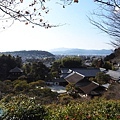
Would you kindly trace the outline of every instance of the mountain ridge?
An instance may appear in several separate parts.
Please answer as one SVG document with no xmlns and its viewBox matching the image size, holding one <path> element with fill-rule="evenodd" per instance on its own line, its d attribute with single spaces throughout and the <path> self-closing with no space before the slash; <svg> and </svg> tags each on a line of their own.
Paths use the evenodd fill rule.
<svg viewBox="0 0 120 120">
<path fill-rule="evenodd" d="M 17 56 L 21 57 L 23 59 L 31 59 L 36 58 L 37 59 L 45 57 L 54 57 L 55 55 L 47 51 L 37 50 L 27 50 L 29 51 L 25 50 L 19 50 L 21 51 L 16 51 L 4 52 L 0 52 L 0 54 L 2 54 L 9 55 L 9 54 L 16 57 Z"/>
<path fill-rule="evenodd" d="M 72 49 L 68 48 L 69 49 L 65 48 L 61 49 L 63 48 L 61 48 L 56 49 L 50 50 L 51 53 L 55 55 L 108 55 L 112 53 L 112 50 L 106 49 L 97 50 L 91 49 L 90 50 L 86 49 L 70 48 Z"/>
</svg>

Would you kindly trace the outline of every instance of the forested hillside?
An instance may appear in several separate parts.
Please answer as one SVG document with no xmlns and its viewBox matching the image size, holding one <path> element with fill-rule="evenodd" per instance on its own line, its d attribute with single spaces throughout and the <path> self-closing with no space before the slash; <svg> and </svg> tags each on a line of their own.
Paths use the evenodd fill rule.
<svg viewBox="0 0 120 120">
<path fill-rule="evenodd" d="M 19 56 L 23 59 L 29 59 L 33 58 L 38 59 L 36 58 L 50 57 L 54 57 L 54 55 L 52 53 L 45 51 L 33 50 L 27 51 L 23 50 L 25 51 L 20 51 L 6 52 L 1 52 L 1 54 L 9 55 L 9 54 L 16 57 L 17 56 Z"/>
<path fill-rule="evenodd" d="M 120 61 L 120 48 L 118 48 L 114 50 L 113 53 L 112 53 L 104 58 L 106 59 L 104 60 L 108 61 L 108 60 L 119 63 Z"/>
</svg>

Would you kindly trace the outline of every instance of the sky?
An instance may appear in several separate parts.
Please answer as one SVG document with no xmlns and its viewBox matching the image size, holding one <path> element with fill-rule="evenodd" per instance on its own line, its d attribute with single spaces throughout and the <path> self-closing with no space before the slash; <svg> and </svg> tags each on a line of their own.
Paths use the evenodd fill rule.
<svg viewBox="0 0 120 120">
<path fill-rule="evenodd" d="M 33 28 L 30 26 L 20 22 L 16 21 L 14 23 L 11 27 L 0 32 L 0 52 L 7 51 L 31 50 L 44 50 L 48 51 L 55 48 L 68 48 L 89 49 L 113 49 L 111 45 L 109 44 L 111 39 L 110 37 L 98 29 L 90 23 L 87 16 L 91 16 L 90 12 L 98 8 L 97 4 L 91 0 L 80 0 L 79 3 L 74 3 L 64 8 L 63 9 L 62 5 L 55 3 L 56 2 L 53 3 L 54 0 L 50 0 L 53 2 L 48 2 L 47 4 L 49 5 L 50 11 L 48 15 L 43 17 L 50 22 L 48 23 L 54 24 L 56 25 L 61 24 L 62 26 L 47 29 L 37 26 Z"/>
</svg>

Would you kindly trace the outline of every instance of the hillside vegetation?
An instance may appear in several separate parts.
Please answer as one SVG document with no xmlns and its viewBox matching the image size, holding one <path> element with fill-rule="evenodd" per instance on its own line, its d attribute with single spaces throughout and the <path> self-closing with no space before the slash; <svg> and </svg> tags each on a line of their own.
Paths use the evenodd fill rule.
<svg viewBox="0 0 120 120">
<path fill-rule="evenodd" d="M 109 61 L 118 62 L 116 63 L 120 62 L 120 48 L 118 48 L 114 50 L 112 54 L 111 52 L 111 54 L 106 56 L 105 59 L 107 61 Z"/>
<path fill-rule="evenodd" d="M 16 57 L 17 56 L 19 56 L 23 59 L 29 59 L 33 58 L 37 59 L 38 58 L 49 57 L 53 57 L 55 56 L 51 53 L 46 51 L 32 50 L 29 50 L 31 51 L 20 51 L 6 52 L 1 52 L 1 54 L 9 55 L 9 54 Z"/>
</svg>

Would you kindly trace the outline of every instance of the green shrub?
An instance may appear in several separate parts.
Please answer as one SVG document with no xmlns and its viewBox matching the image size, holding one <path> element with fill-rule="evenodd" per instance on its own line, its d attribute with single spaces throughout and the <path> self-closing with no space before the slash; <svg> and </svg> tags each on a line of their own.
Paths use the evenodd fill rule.
<svg viewBox="0 0 120 120">
<path fill-rule="evenodd" d="M 45 87 L 46 86 L 44 81 L 43 80 L 39 80 L 34 82 L 29 83 L 30 88 L 43 87 Z"/>
<path fill-rule="evenodd" d="M 64 105 L 65 103 L 65 105 L 70 103 L 73 99 L 70 95 L 66 94 L 61 94 L 61 96 L 60 94 L 58 98 L 61 105 L 62 103 Z"/>
<path fill-rule="evenodd" d="M 69 104 L 65 105 L 48 106 L 48 108 L 47 108 L 49 112 L 49 114 L 45 120 L 119 120 L 120 118 L 120 101 L 116 101 L 110 100 L 109 101 L 98 99 L 96 99 L 94 100 L 82 102 L 80 104 L 79 100 L 78 102 Z"/>
<path fill-rule="evenodd" d="M 7 103 L 5 100 L 1 100 L 1 108 L 2 108 L 4 112 L 1 118 L 3 120 L 43 120 L 44 118 L 47 114 L 44 108 L 44 107 L 39 104 L 37 104 L 34 98 L 31 98 L 25 95 L 17 95 L 19 96 L 14 96 L 10 97 L 9 95 L 9 100 L 8 98 Z"/>
</svg>

